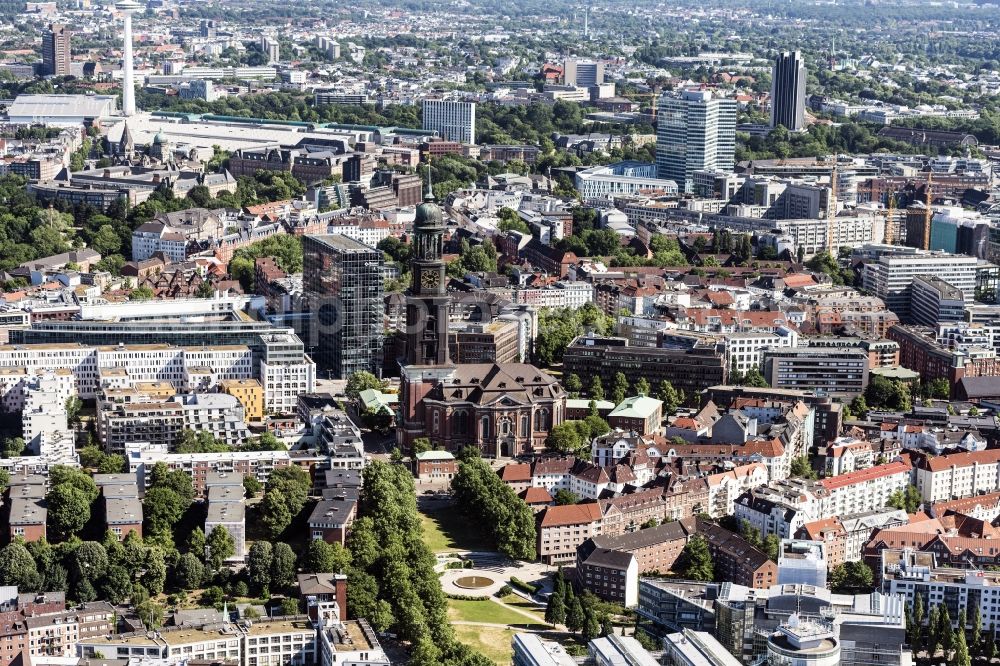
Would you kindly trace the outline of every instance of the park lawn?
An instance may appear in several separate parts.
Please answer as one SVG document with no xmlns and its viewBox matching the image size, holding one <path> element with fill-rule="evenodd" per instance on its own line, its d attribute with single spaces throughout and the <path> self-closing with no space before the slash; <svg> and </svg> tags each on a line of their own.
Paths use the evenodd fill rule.
<svg viewBox="0 0 1000 666">
<path fill-rule="evenodd" d="M 467 550 L 472 551 L 491 551 L 496 549 L 492 539 L 475 526 L 453 506 L 449 506 L 421 512 L 421 517 L 425 542 L 433 553 L 438 553 Z"/>
<path fill-rule="evenodd" d="M 509 625 L 528 625 L 534 628 L 548 628 L 541 617 L 538 625 L 532 625 L 530 619 L 503 606 L 490 600 L 464 600 L 448 599 L 448 616 L 450 621 L 472 622 Z"/>
<path fill-rule="evenodd" d="M 511 594 L 502 598 L 501 601 L 509 606 L 513 606 L 523 611 L 528 612 L 537 617 L 539 621 L 544 622 L 544 610 L 536 605 L 515 594 Z"/>
<path fill-rule="evenodd" d="M 513 655 L 512 642 L 514 631 L 509 629 L 467 625 L 462 625 L 454 627 L 457 640 L 472 648 L 498 665 L 507 666 L 511 664 Z"/>
</svg>

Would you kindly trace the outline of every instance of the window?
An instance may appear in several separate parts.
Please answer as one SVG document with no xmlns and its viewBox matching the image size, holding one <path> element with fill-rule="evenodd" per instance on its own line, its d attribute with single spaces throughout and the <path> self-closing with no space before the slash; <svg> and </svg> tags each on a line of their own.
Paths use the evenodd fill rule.
<svg viewBox="0 0 1000 666">
<path fill-rule="evenodd" d="M 483 416 L 481 420 L 480 433 L 481 438 L 485 439 L 489 438 L 490 434 L 490 425 L 488 416 Z"/>
</svg>

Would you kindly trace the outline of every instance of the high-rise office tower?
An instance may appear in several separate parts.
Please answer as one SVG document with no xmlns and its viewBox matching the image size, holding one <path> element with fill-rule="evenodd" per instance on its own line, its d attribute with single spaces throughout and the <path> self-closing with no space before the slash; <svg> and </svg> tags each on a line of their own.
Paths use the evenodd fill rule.
<svg viewBox="0 0 1000 666">
<path fill-rule="evenodd" d="M 71 41 L 71 33 L 63 24 L 51 24 L 43 35 L 42 52 L 43 74 L 49 76 L 66 76 L 70 74 Z"/>
<path fill-rule="evenodd" d="M 267 36 L 262 36 L 261 41 L 261 49 L 267 56 L 269 65 L 280 61 L 280 45 L 277 40 Z"/>
<path fill-rule="evenodd" d="M 476 103 L 472 102 L 433 100 L 423 100 L 422 109 L 422 129 L 432 131 L 436 131 L 441 138 L 466 144 L 475 144 Z"/>
<path fill-rule="evenodd" d="M 314 345 L 314 359 L 319 370 L 339 378 L 346 378 L 358 371 L 367 371 L 379 375 L 383 353 L 384 259 L 381 251 L 342 235 L 308 235 L 303 237 L 304 266 L 303 286 L 315 318 L 311 338 L 306 344 Z"/>
<path fill-rule="evenodd" d="M 799 51 L 782 53 L 777 56 L 772 71 L 771 106 L 770 127 L 784 126 L 787 130 L 798 131 L 804 127 L 805 117 L 806 72 L 804 62 Z"/>
<path fill-rule="evenodd" d="M 666 94 L 659 99 L 656 157 L 657 178 L 674 180 L 681 191 L 693 191 L 693 172 L 700 170 L 731 172 L 734 167 L 737 106 L 735 100 L 713 96 L 711 92 L 698 90 L 686 90 L 676 94 Z"/>
<path fill-rule="evenodd" d="M 564 84 L 579 87 L 590 87 L 604 82 L 604 70 L 605 66 L 604 62 L 596 61 L 573 59 L 566 59 L 564 62 Z"/>
</svg>

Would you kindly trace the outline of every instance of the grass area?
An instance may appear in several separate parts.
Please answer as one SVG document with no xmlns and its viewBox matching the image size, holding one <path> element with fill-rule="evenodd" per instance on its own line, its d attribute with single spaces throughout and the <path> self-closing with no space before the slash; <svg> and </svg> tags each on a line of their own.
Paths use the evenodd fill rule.
<svg viewBox="0 0 1000 666">
<path fill-rule="evenodd" d="M 446 505 L 439 508 L 421 511 L 421 516 L 425 541 L 433 553 L 438 553 L 465 550 L 478 551 L 490 551 L 495 550 L 495 545 L 492 539 L 475 526 L 470 525 L 468 519 L 464 516 L 452 505 Z"/>
<path fill-rule="evenodd" d="M 511 664 L 513 654 L 512 645 L 512 639 L 515 632 L 509 629 L 465 625 L 455 626 L 456 639 L 467 645 L 497 664 L 503 666 Z"/>
<path fill-rule="evenodd" d="M 501 599 L 504 603 L 530 613 L 538 618 L 540 622 L 544 622 L 544 610 L 540 608 L 536 605 L 515 594 L 510 594 Z"/>
<path fill-rule="evenodd" d="M 462 600 L 448 599 L 448 616 L 451 621 L 478 622 L 496 624 L 530 625 L 534 628 L 547 628 L 542 618 L 538 625 L 532 625 L 531 621 L 526 617 L 490 600 Z"/>
</svg>

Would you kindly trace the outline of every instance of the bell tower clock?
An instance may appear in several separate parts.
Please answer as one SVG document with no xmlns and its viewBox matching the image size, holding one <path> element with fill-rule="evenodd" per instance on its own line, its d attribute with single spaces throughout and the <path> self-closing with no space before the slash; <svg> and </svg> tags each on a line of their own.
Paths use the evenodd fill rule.
<svg viewBox="0 0 1000 666">
<path fill-rule="evenodd" d="M 442 212 L 436 201 L 429 182 L 424 200 L 416 209 L 412 247 L 411 271 L 412 281 L 407 295 L 406 318 L 406 356 L 401 368 L 401 423 L 397 431 L 397 441 L 404 448 L 409 447 L 414 439 L 427 435 L 423 400 L 435 386 L 451 377 L 455 368 L 450 362 L 448 332 L 450 298 L 446 289 L 446 278 L 443 249 L 445 227 Z"/>
</svg>

